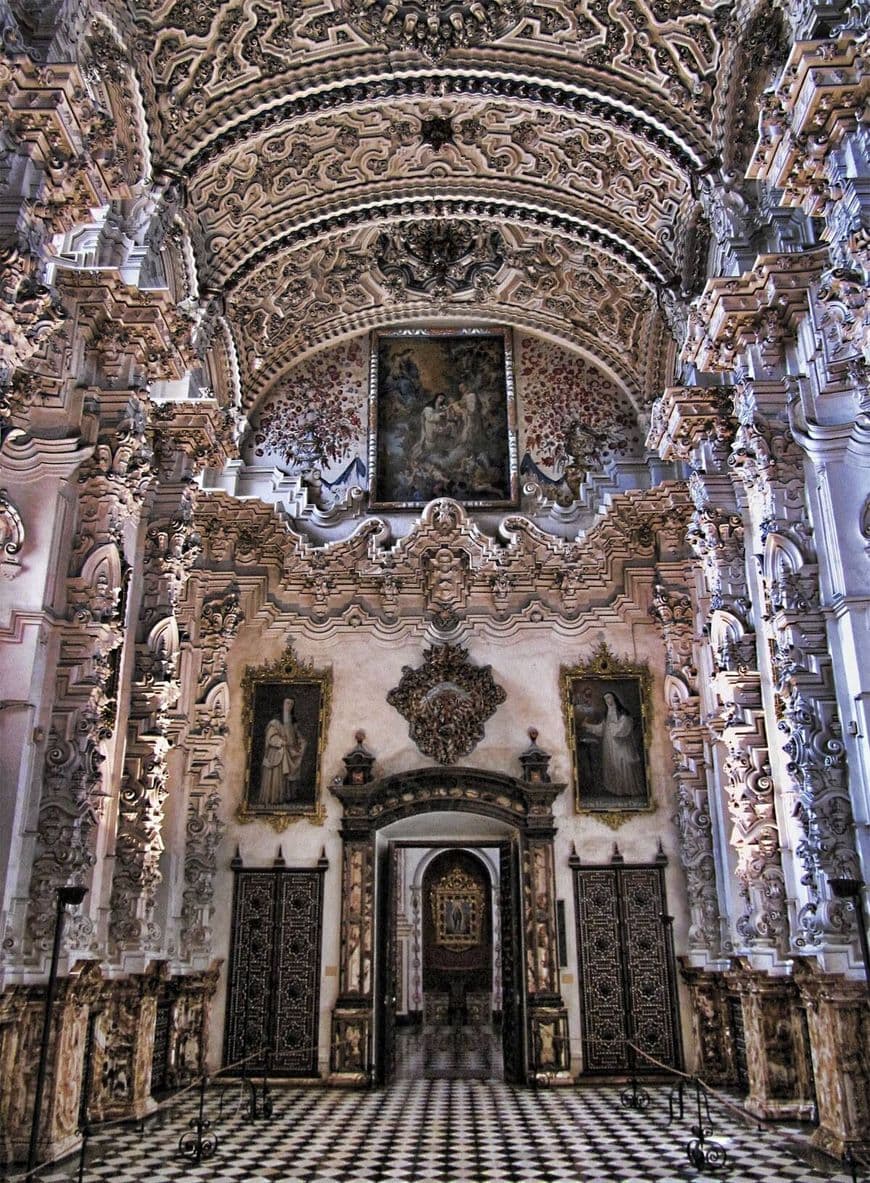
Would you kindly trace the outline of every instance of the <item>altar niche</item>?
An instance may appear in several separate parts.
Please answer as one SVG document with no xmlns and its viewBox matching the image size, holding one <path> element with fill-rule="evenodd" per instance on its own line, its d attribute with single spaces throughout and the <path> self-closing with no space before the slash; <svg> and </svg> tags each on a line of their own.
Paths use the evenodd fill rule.
<svg viewBox="0 0 870 1183">
<path fill-rule="evenodd" d="M 332 790 L 342 803 L 343 871 L 339 996 L 333 1013 L 330 1083 L 361 1086 L 389 1081 L 393 1071 L 400 969 L 397 924 L 397 893 L 401 884 L 398 852 L 402 845 L 489 847 L 498 870 L 498 913 L 500 929 L 500 997 L 493 996 L 493 1010 L 500 1008 L 505 1079 L 519 1083 L 535 1080 L 557 1083 L 571 1081 L 567 1014 L 560 993 L 555 906 L 552 803 L 564 785 L 534 782 L 468 768 L 427 768 L 363 784 L 333 785 Z M 438 901 L 443 938 L 460 942 L 474 931 L 472 888 L 446 882 Z M 454 1000 L 455 1014 L 467 1018 L 470 990 Z"/>
</svg>

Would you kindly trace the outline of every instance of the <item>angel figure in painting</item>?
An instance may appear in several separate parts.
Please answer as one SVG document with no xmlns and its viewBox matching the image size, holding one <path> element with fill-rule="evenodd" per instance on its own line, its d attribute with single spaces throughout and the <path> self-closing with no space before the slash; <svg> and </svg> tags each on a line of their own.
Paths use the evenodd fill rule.
<svg viewBox="0 0 870 1183">
<path fill-rule="evenodd" d="M 307 742 L 296 723 L 293 698 L 289 697 L 284 700 L 282 718 L 273 718 L 267 725 L 264 738 L 264 748 L 261 769 L 260 791 L 258 804 L 264 806 L 276 806 L 292 801 L 297 797 L 302 763 L 307 746 Z"/>
<path fill-rule="evenodd" d="M 603 696 L 605 715 L 602 721 L 595 723 L 583 722 L 582 727 L 584 732 L 599 737 L 601 762 L 604 786 L 609 794 L 622 798 L 645 798 L 645 788 L 642 755 L 635 729 L 635 720 L 616 695 L 608 690 Z"/>
</svg>

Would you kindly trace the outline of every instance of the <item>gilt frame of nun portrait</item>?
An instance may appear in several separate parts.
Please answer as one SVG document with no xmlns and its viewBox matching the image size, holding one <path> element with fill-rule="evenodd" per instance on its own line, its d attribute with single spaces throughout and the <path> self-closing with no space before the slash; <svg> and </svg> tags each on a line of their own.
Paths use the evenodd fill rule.
<svg viewBox="0 0 870 1183">
<path fill-rule="evenodd" d="M 515 508 L 519 503 L 517 420 L 511 332 L 503 328 L 474 328 L 466 329 L 401 329 L 373 332 L 371 344 L 369 410 L 369 461 L 371 477 L 371 505 L 372 509 L 417 510 L 435 498 L 448 497 L 469 508 Z"/>
<path fill-rule="evenodd" d="M 320 824 L 325 815 L 320 786 L 321 763 L 331 707 L 331 670 L 314 670 L 313 665 L 299 661 L 291 649 L 275 662 L 259 667 L 248 667 L 243 678 L 243 727 L 247 751 L 244 794 L 236 816 L 242 822 L 264 821 L 280 832 L 301 816 Z"/>
<path fill-rule="evenodd" d="M 588 662 L 574 667 L 562 667 L 560 672 L 563 712 L 572 759 L 576 812 L 595 815 L 614 829 L 634 813 L 654 811 L 655 805 L 651 790 L 648 745 L 648 722 L 651 712 L 651 680 L 647 667 L 619 659 L 602 643 Z"/>
</svg>

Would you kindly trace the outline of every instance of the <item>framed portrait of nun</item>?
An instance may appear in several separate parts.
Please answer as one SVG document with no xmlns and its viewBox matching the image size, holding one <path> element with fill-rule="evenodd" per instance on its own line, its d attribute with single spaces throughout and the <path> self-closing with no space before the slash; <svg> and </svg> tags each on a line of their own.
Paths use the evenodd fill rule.
<svg viewBox="0 0 870 1183">
<path fill-rule="evenodd" d="M 573 766 L 577 812 L 597 814 L 606 824 L 619 825 L 628 814 L 654 809 L 649 771 L 647 734 L 650 698 L 650 677 L 646 666 L 633 665 L 615 657 L 603 643 L 586 664 L 561 669 L 561 686 L 564 717 Z"/>
<path fill-rule="evenodd" d="M 320 787 L 320 768 L 330 709 L 331 675 L 329 671 L 315 671 L 312 665 L 300 663 L 289 649 L 278 661 L 259 667 L 248 667 L 243 680 L 243 721 L 247 747 L 246 778 L 243 799 L 237 815 L 242 822 L 263 821 L 277 830 L 283 829 L 299 816 L 322 821 L 323 809 Z"/>
</svg>

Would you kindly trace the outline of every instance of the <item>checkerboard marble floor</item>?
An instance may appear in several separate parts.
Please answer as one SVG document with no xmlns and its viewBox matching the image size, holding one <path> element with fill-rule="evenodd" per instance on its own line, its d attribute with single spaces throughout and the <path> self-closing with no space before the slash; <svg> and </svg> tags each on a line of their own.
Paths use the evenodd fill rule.
<svg viewBox="0 0 870 1183">
<path fill-rule="evenodd" d="M 615 1087 L 587 1087 L 548 1091 L 512 1087 L 499 1081 L 403 1079 L 383 1090 L 357 1093 L 318 1088 L 276 1087 L 273 1119 L 249 1122 L 243 1094 L 235 1089 L 213 1090 L 208 1112 L 219 1141 L 214 1156 L 196 1165 L 172 1153 L 195 1108 L 186 1102 L 160 1130 L 151 1126 L 143 1137 L 131 1128 L 92 1141 L 84 1183 L 164 1183 L 204 1181 L 211 1183 L 467 1183 L 548 1183 L 566 1180 L 582 1183 L 644 1183 L 722 1178 L 731 1182 L 802 1183 L 825 1179 L 848 1183 L 847 1173 L 826 1173 L 797 1159 L 775 1131 L 748 1129 L 725 1115 L 715 1117 L 716 1137 L 728 1154 L 728 1168 L 717 1175 L 692 1168 L 685 1153 L 690 1121 L 667 1128 L 667 1088 L 647 1085 L 653 1100 L 646 1114 L 622 1107 Z M 49 1169 L 42 1177 L 50 1183 L 66 1183 L 76 1177 L 74 1163 Z M 224 1112 L 217 1112 L 221 1092 Z"/>
</svg>

